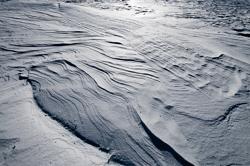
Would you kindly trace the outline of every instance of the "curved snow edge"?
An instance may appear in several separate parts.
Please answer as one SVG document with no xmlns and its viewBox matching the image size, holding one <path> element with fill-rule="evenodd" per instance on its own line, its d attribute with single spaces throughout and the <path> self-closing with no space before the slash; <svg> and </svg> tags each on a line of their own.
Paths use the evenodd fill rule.
<svg viewBox="0 0 250 166">
<path fill-rule="evenodd" d="M 193 166 L 195 165 L 191 163 L 184 158 L 179 154 L 169 145 L 163 141 L 151 132 L 148 127 L 147 127 L 143 121 L 141 121 L 142 126 L 150 138 L 152 142 L 159 150 L 163 151 L 167 151 L 171 153 L 175 158 L 177 161 L 183 165 L 188 166 Z"/>
</svg>

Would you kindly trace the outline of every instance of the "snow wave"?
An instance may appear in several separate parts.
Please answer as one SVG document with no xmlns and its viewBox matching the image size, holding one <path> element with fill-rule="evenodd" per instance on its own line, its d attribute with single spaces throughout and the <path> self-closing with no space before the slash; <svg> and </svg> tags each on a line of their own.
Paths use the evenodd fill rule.
<svg viewBox="0 0 250 166">
<path fill-rule="evenodd" d="M 223 52 L 214 51 L 214 47 L 199 42 L 199 37 L 206 39 L 212 36 L 214 40 L 221 39 L 225 44 L 225 49 L 231 48 L 228 44 L 235 44 L 238 49 L 247 48 L 248 43 L 243 35 L 232 36 L 226 32 L 221 35 L 209 32 L 196 32 L 179 27 L 169 27 L 163 23 L 150 18 L 141 19 L 135 16 L 131 18 L 124 16 L 100 13 L 101 11 L 66 3 L 59 4 L 55 2 L 19 2 L 9 1 L 2 2 L 0 20 L 2 39 L 0 43 L 2 65 L 1 66 L 1 73 L 15 73 L 21 79 L 26 79 L 32 85 L 34 98 L 41 109 L 82 140 L 98 148 L 104 152 L 112 154 L 108 163 L 115 162 L 125 165 L 212 165 L 228 165 L 234 162 L 240 163 L 239 158 L 229 154 L 236 153 L 250 145 L 244 137 L 249 135 L 248 127 L 240 124 L 248 123 L 249 102 L 250 68 L 249 63 L 240 60 Z M 246 152 L 240 154 L 243 158 L 247 156 Z M 240 128 L 246 132 L 240 132 Z M 246 159 L 243 163 L 249 163 Z M 234 145 L 229 144 L 234 141 Z"/>
</svg>

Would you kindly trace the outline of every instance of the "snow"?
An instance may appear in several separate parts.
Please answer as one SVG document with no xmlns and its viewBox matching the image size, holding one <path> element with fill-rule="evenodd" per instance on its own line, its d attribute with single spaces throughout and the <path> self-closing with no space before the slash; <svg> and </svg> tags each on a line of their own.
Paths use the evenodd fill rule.
<svg viewBox="0 0 250 166">
<path fill-rule="evenodd" d="M 23 81 L 18 81 L 12 80 L 1 84 L 1 107 L 0 117 L 1 125 L 0 129 L 1 133 L 1 156 L 0 160 L 2 165 L 17 165 L 21 166 L 30 165 L 82 165 L 83 163 L 87 165 L 105 165 L 110 156 L 109 154 L 100 151 L 96 148 L 88 144 L 77 138 L 70 132 L 61 126 L 60 124 L 53 120 L 38 107 L 33 97 L 31 86 Z"/>
<path fill-rule="evenodd" d="M 211 0 L 207 1 L 185 0 L 154 1 L 150 0 L 108 1 L 63 1 L 9 0 L 11 1 L 0 1 L 0 131 L 0 165 L 151 165 L 250 165 L 249 150 L 250 146 L 249 113 L 250 80 L 249 1 L 225 1 Z"/>
</svg>

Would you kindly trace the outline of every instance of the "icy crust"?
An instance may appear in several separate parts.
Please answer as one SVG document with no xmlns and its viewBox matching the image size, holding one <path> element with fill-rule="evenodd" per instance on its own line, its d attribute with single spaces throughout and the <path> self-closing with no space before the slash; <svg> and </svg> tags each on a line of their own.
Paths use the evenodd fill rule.
<svg viewBox="0 0 250 166">
<path fill-rule="evenodd" d="M 202 20 L 208 23 L 213 26 L 220 27 L 229 27 L 234 30 L 240 32 L 239 34 L 242 34 L 242 36 L 249 37 L 250 25 L 249 27 L 250 19 L 249 21 L 250 15 L 250 8 L 249 10 L 250 2 L 247 0 L 232 0 L 228 1 L 222 0 L 165 0 L 148 0 L 140 1 L 136 0 L 131 1 L 123 0 L 62 0 L 62 2 L 80 4 L 84 6 L 89 6 L 101 9 L 108 10 L 115 10 L 119 11 L 130 10 L 137 14 L 144 14 L 153 13 L 159 9 L 142 6 L 134 5 L 134 1 L 138 4 L 138 2 L 142 4 L 146 2 L 150 2 L 153 4 L 159 4 L 163 6 L 175 6 L 181 8 L 182 10 L 177 11 L 178 9 L 171 12 L 166 12 L 165 17 L 172 17 L 190 19 L 197 19 Z"/>
<path fill-rule="evenodd" d="M 250 2 L 247 0 L 232 0 L 228 1 L 222 0 L 170 0 L 165 2 L 167 3 L 165 4 L 172 4 L 180 7 L 185 10 L 181 13 L 177 13 L 172 15 L 171 14 L 166 16 L 174 16 L 180 18 L 195 19 L 199 19 L 204 21 L 212 25 L 213 26 L 225 27 L 229 27 L 233 29 L 238 30 L 238 29 L 242 31 L 246 30 L 249 34 L 250 27 L 249 25 L 250 19 L 249 21 L 250 12 L 249 8 Z"/>
<path fill-rule="evenodd" d="M 60 123 L 70 134 L 78 137 L 82 143 L 86 143 L 105 156 L 102 161 L 106 164 L 118 163 L 125 165 L 249 165 L 249 115 L 250 65 L 239 58 L 236 48 L 246 50 L 249 43 L 244 36 L 232 35 L 225 33 L 220 34 L 206 30 L 195 30 L 183 28 L 181 24 L 170 25 L 165 18 L 155 12 L 153 18 L 145 15 L 136 16 L 132 14 L 125 15 L 122 11 L 116 12 L 90 8 L 68 3 L 48 2 L 44 3 L 32 1 L 20 2 L 9 1 L 2 3 L 0 13 L 1 26 L 0 30 L 3 35 L 0 40 L 1 52 L 1 79 L 7 82 L 14 76 L 31 85 L 35 102 L 46 115 Z M 10 138 L 9 143 L 4 140 L 4 147 L 14 144 L 20 140 Z M 187 21 L 188 26 L 192 27 L 192 22 Z M 224 42 L 221 48 L 218 41 Z M 226 51 L 235 50 L 229 55 Z M 157 8 L 154 2 L 151 8 Z M 249 56 L 247 50 L 243 55 Z M 22 159 L 28 159 L 25 155 Z M 220 47 L 217 51 L 215 46 Z"/>
</svg>

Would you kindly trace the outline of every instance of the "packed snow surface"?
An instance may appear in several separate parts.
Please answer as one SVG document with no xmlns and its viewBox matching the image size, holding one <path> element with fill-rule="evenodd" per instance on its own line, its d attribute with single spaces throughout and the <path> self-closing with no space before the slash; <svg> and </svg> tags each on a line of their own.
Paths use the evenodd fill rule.
<svg viewBox="0 0 250 166">
<path fill-rule="evenodd" d="M 250 60 L 250 2 L 246 0 L 210 0 L 206 1 L 190 0 L 180 0 L 158 1 L 148 0 L 112 1 L 83 1 L 0 0 L 0 165 L 137 165 L 150 166 L 227 165 L 250 165 Z"/>
</svg>

